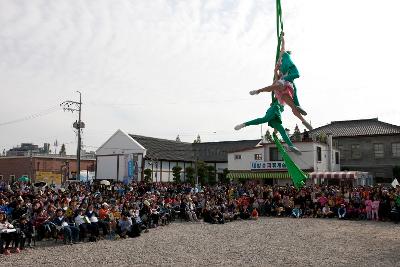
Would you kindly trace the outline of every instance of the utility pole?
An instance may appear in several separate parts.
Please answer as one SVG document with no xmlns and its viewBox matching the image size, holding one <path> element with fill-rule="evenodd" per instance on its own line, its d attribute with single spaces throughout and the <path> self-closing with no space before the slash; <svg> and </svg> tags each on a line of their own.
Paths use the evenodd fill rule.
<svg viewBox="0 0 400 267">
<path fill-rule="evenodd" d="M 77 131 L 78 135 L 77 154 L 77 179 L 80 179 L 80 170 L 81 156 L 80 158 L 81 152 L 81 129 L 85 128 L 85 124 L 81 121 L 81 108 L 82 104 L 81 97 L 81 92 L 79 91 L 75 91 L 80 94 L 79 95 L 79 102 L 73 101 L 68 100 L 61 103 L 60 106 L 62 106 L 64 111 L 71 111 L 72 113 L 76 111 L 78 112 L 78 121 L 73 122 L 73 126 Z"/>
</svg>

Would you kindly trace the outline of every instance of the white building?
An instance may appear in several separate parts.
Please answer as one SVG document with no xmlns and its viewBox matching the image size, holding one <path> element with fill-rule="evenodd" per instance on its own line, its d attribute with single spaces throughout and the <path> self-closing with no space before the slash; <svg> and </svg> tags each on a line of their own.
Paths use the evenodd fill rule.
<svg viewBox="0 0 400 267">
<path fill-rule="evenodd" d="M 150 169 L 152 172 L 152 181 L 157 182 L 173 182 L 173 176 L 172 168 L 179 165 L 182 169 L 181 174 L 181 180 L 185 180 L 186 175 L 185 170 L 188 166 L 195 168 L 195 161 L 202 161 L 209 165 L 214 166 L 216 178 L 222 175 L 224 169 L 228 168 L 228 152 L 240 149 L 253 147 L 258 144 L 260 140 L 225 141 L 221 142 L 189 143 L 150 137 L 128 134 L 121 130 L 119 130 L 114 134 L 96 151 L 96 157 L 97 163 L 96 179 L 105 179 L 122 181 L 134 179 L 139 181 L 143 179 L 145 169 Z"/>
<path fill-rule="evenodd" d="M 105 179 L 121 181 L 128 178 L 132 179 L 136 177 L 140 180 L 142 175 L 142 171 L 141 167 L 143 163 L 143 159 L 146 155 L 146 149 L 130 136 L 121 130 L 119 130 L 111 136 L 96 152 L 96 179 Z"/>
<path fill-rule="evenodd" d="M 291 179 L 284 162 L 274 143 L 259 143 L 256 147 L 235 151 L 228 154 L 228 168 L 230 172 L 228 177 L 234 179 L 265 179 L 265 183 L 285 185 L 287 183 L 291 183 Z M 307 173 L 312 173 L 317 174 L 329 172 L 330 173 L 336 173 L 340 171 L 340 157 L 339 150 L 330 147 L 328 144 L 310 141 L 305 142 L 294 142 L 295 146 L 303 153 L 301 155 L 297 155 L 291 152 L 288 153 L 292 159 L 300 169 Z M 316 175 L 314 182 L 321 182 L 320 176 Z M 343 175 L 339 177 L 344 178 Z"/>
</svg>

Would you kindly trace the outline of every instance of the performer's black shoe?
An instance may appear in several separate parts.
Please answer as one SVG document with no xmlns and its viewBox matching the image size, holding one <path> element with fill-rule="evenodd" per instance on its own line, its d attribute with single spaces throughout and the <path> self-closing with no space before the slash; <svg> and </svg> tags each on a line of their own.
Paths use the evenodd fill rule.
<svg viewBox="0 0 400 267">
<path fill-rule="evenodd" d="M 246 125 L 243 123 L 240 124 L 234 127 L 235 130 L 239 130 L 245 127 Z"/>
<path fill-rule="evenodd" d="M 296 106 L 297 109 L 300 113 L 301 114 L 304 116 L 308 115 L 307 114 L 307 112 L 300 106 Z"/>
</svg>

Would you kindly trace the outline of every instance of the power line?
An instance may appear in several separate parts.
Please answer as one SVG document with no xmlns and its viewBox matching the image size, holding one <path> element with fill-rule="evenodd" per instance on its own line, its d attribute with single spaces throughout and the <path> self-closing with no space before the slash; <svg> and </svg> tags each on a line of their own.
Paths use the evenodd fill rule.
<svg viewBox="0 0 400 267">
<path fill-rule="evenodd" d="M 249 101 L 253 101 L 255 100 L 242 98 L 243 99 L 235 99 L 215 100 L 208 100 L 188 101 L 168 102 L 157 103 L 157 106 L 162 105 L 168 105 L 187 104 L 202 104 L 215 103 L 234 102 Z M 139 102 L 137 103 L 107 103 L 89 102 L 89 104 L 96 106 L 147 106 L 150 104 L 148 103 Z"/>
<path fill-rule="evenodd" d="M 22 118 L 17 119 L 1 123 L 0 122 L 0 127 L 3 126 L 21 122 L 30 120 L 38 118 L 56 112 L 60 110 L 59 106 L 57 105 L 44 110 L 37 113 L 26 116 Z"/>
</svg>

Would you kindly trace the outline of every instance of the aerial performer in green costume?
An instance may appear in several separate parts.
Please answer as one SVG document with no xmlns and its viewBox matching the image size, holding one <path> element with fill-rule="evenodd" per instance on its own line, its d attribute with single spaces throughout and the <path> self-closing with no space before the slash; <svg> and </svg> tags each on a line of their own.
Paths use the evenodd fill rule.
<svg viewBox="0 0 400 267">
<path fill-rule="evenodd" d="M 258 125 L 266 122 L 270 127 L 274 128 L 273 140 L 287 167 L 288 172 L 292 179 L 294 186 L 299 189 L 304 186 L 308 176 L 300 169 L 285 150 L 277 136 L 276 133 L 279 132 L 291 151 L 297 154 L 302 153 L 294 146 L 282 125 L 281 113 L 285 104 L 290 106 L 294 115 L 298 117 L 309 130 L 312 130 L 312 126 L 305 120 L 303 116 L 308 115 L 300 106 L 297 96 L 297 91 L 294 83 L 294 79 L 298 78 L 299 74 L 297 69 L 290 57 L 290 53 L 285 50 L 281 4 L 280 0 L 276 0 L 276 6 L 277 16 L 276 20 L 278 41 L 277 50 L 275 61 L 275 66 L 273 84 L 262 89 L 250 91 L 250 95 L 254 95 L 263 92 L 271 92 L 272 98 L 272 102 L 264 117 L 255 119 L 235 126 L 235 130 L 239 130 L 244 127 L 252 125 Z"/>
<path fill-rule="evenodd" d="M 285 104 L 289 105 L 292 109 L 293 114 L 298 117 L 309 130 L 312 130 L 312 126 L 305 120 L 301 113 L 305 113 L 305 111 L 296 104 L 294 99 L 297 99 L 295 88 L 294 90 L 293 80 L 299 76 L 297 69 L 291 60 L 289 53 L 285 49 L 283 34 L 281 36 L 282 44 L 279 58 L 275 67 L 274 74 L 274 83 L 270 86 L 257 90 L 251 91 L 250 94 L 253 95 L 263 92 L 273 92 L 275 96 L 271 105 L 264 117 L 253 120 L 240 124 L 235 127 L 235 130 L 239 130 L 244 127 L 252 125 L 258 125 L 264 123 L 268 123 L 268 125 L 278 131 L 288 146 L 290 151 L 300 154 L 301 153 L 293 144 L 287 134 L 283 126 L 282 127 L 281 113 Z"/>
<path fill-rule="evenodd" d="M 307 114 L 298 104 L 297 95 L 293 79 L 300 77 L 296 67 L 293 63 L 288 52 L 285 49 L 283 34 L 281 36 L 282 44 L 279 58 L 275 67 L 274 74 L 274 83 L 271 85 L 261 89 L 250 91 L 251 96 L 264 92 L 273 92 L 275 96 L 273 101 L 277 101 L 282 106 L 286 104 L 290 106 L 294 115 L 298 117 L 306 128 L 312 131 L 312 126 L 305 120 L 302 114 Z M 267 113 L 263 118 L 261 118 L 240 124 L 235 127 L 235 131 L 247 126 L 262 124 L 270 121 L 272 115 Z M 287 141 L 288 137 L 282 134 L 280 130 L 270 125 L 281 133 L 282 137 L 289 146 L 292 147 Z M 281 113 L 284 108 L 280 108 Z M 274 102 L 271 106 L 275 105 Z"/>
<path fill-rule="evenodd" d="M 291 107 L 294 115 L 298 117 L 309 130 L 311 130 L 309 125 L 304 119 L 301 115 L 307 115 L 307 112 L 303 109 L 301 107 L 298 100 L 296 87 L 294 83 L 294 79 L 299 78 L 299 73 L 297 69 L 290 56 L 290 52 L 285 50 L 285 45 L 284 34 L 282 31 L 281 36 L 281 48 L 278 60 L 274 71 L 275 77 L 274 84 L 270 86 L 257 90 L 251 91 L 250 93 L 251 95 L 258 94 L 261 92 L 274 92 L 275 96 L 282 105 L 286 103 Z"/>
</svg>

